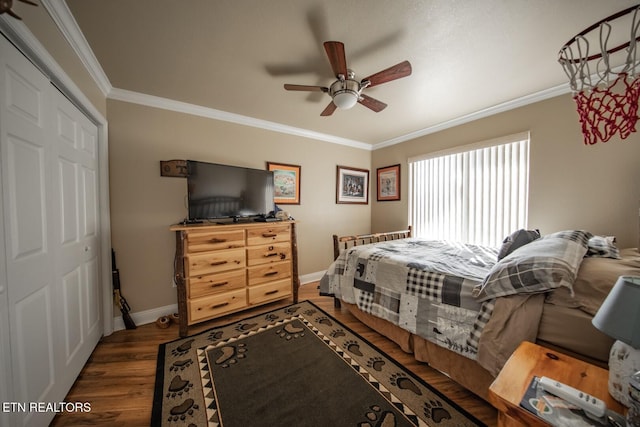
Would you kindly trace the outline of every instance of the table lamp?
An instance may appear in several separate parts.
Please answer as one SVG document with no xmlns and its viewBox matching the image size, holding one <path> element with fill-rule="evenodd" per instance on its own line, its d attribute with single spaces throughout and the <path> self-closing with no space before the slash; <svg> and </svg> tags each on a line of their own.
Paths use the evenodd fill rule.
<svg viewBox="0 0 640 427">
<path fill-rule="evenodd" d="M 640 370 L 640 329 L 640 277 L 620 276 L 592 320 L 592 324 L 601 331 L 616 340 L 611 349 L 609 357 L 609 377 L 608 388 L 612 397 L 627 407 L 631 404 L 629 397 L 629 381 L 632 375 Z"/>
</svg>

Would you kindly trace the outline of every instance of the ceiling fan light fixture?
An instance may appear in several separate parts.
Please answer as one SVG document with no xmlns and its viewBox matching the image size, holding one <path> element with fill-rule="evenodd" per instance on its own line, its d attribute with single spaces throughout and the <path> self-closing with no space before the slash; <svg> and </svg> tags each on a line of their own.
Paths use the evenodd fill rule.
<svg viewBox="0 0 640 427">
<path fill-rule="evenodd" d="M 329 91 L 335 105 L 340 109 L 344 110 L 352 108 L 357 103 L 360 96 L 360 83 L 352 78 L 348 78 L 346 79 L 340 79 L 335 81 L 331 86 Z"/>
<path fill-rule="evenodd" d="M 358 100 L 358 96 L 357 92 L 352 91 L 348 90 L 344 90 L 334 94 L 333 99 L 334 104 L 340 109 L 346 110 L 351 108 L 356 105 Z"/>
</svg>

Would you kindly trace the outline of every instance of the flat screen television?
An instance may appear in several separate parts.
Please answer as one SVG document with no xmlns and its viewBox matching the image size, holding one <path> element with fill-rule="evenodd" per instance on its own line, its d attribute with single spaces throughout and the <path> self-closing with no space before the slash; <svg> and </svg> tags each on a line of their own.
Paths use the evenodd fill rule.
<svg viewBox="0 0 640 427">
<path fill-rule="evenodd" d="M 188 220 L 193 221 L 223 219 L 233 219 L 259 217 L 268 216 L 274 209 L 274 180 L 272 171 L 187 160 L 188 211 Z"/>
</svg>

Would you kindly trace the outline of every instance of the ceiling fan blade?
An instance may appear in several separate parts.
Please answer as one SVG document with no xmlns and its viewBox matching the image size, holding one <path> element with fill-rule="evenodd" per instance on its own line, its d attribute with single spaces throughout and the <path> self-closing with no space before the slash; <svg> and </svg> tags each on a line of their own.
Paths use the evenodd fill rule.
<svg viewBox="0 0 640 427">
<path fill-rule="evenodd" d="M 400 63 L 381 71 L 363 79 L 362 78 L 362 82 L 369 81 L 370 83 L 369 87 L 371 87 L 384 83 L 408 76 L 410 75 L 412 71 L 411 65 L 408 61 L 404 61 Z"/>
<path fill-rule="evenodd" d="M 324 43 L 324 47 L 326 52 L 333 71 L 336 77 L 341 74 L 346 77 L 347 75 L 346 57 L 345 52 L 344 45 L 342 42 L 334 41 L 328 41 Z"/>
<path fill-rule="evenodd" d="M 358 100 L 358 104 L 359 103 L 370 109 L 375 112 L 379 112 L 383 110 L 388 105 L 376 99 L 371 97 L 364 94 L 361 94 L 361 99 Z"/>
<path fill-rule="evenodd" d="M 329 105 L 322 111 L 321 116 L 328 116 L 332 115 L 335 110 L 336 110 L 337 106 L 331 101 Z"/>
<path fill-rule="evenodd" d="M 308 85 L 307 85 L 306 85 L 284 84 L 284 88 L 287 90 L 298 91 L 317 91 L 328 92 L 328 88 L 327 87 Z"/>
</svg>

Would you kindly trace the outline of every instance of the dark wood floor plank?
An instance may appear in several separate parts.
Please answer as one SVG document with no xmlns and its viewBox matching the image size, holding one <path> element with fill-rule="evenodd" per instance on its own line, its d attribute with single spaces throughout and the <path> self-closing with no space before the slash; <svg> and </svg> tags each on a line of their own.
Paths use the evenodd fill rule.
<svg viewBox="0 0 640 427">
<path fill-rule="evenodd" d="M 173 325 L 166 329 L 160 329 L 154 324 L 147 324 L 132 330 L 118 331 L 107 337 L 103 337 L 65 399 L 66 402 L 90 402 L 92 412 L 57 414 L 51 426 L 149 426 L 152 406 L 158 345 L 178 338 L 178 326 Z M 316 284 L 307 284 L 300 287 L 300 300 L 310 300 L 402 364 L 490 427 L 497 426 L 497 412 L 491 405 L 468 391 L 443 374 L 416 360 L 393 343 L 362 324 L 345 309 L 334 309 L 333 299 L 319 296 Z M 290 300 L 285 300 L 190 327 L 189 333 L 193 334 L 220 325 L 231 323 L 247 317 L 264 313 L 289 304 Z"/>
</svg>

